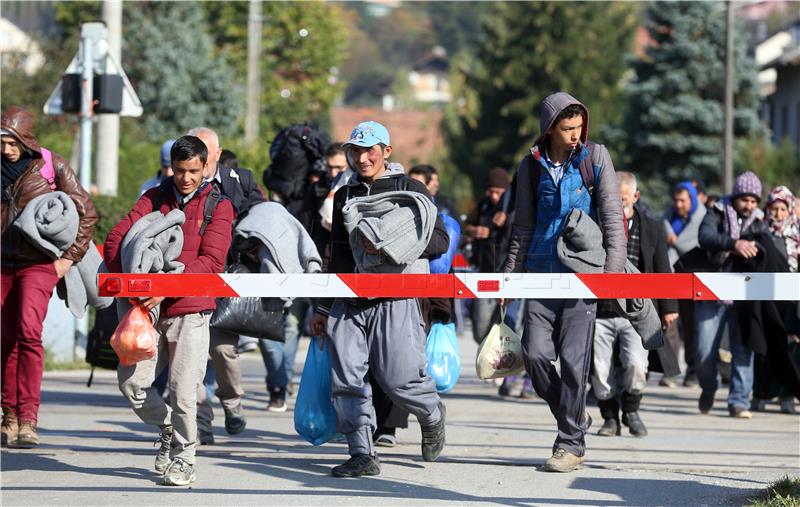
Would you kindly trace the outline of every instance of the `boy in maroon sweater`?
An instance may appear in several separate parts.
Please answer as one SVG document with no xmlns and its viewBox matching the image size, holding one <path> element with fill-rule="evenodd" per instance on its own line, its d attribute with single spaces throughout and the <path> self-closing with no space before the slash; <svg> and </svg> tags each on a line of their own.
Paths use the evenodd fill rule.
<svg viewBox="0 0 800 507">
<path fill-rule="evenodd" d="M 140 301 L 148 310 L 160 305 L 160 316 L 155 326 L 160 338 L 156 357 L 128 366 L 118 366 L 119 388 L 143 422 L 158 426 L 161 430 L 161 445 L 155 461 L 155 469 L 164 474 L 163 485 L 187 485 L 195 480 L 196 412 L 197 391 L 204 377 L 209 344 L 209 318 L 216 306 L 213 298 L 186 297 L 176 298 L 150 297 Z M 208 153 L 205 144 L 196 136 L 184 136 L 177 140 L 170 151 L 173 177 L 162 182 L 160 186 L 147 191 L 128 214 L 110 232 L 104 246 L 105 258 L 110 272 L 121 272 L 121 243 L 135 222 L 157 209 L 165 215 L 174 209 L 181 209 L 187 218 L 182 226 L 184 245 L 178 260 L 185 265 L 184 273 L 219 273 L 223 271 L 226 254 L 230 246 L 234 211 L 230 201 L 222 198 L 214 208 L 210 219 L 203 231 L 205 206 L 213 187 L 203 181 L 203 172 L 206 166 Z M 166 405 L 151 385 L 169 362 L 170 407 Z"/>
</svg>

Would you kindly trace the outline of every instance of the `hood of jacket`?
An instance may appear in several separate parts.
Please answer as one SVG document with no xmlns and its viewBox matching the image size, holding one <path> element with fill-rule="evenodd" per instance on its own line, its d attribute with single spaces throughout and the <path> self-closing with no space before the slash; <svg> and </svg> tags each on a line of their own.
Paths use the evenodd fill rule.
<svg viewBox="0 0 800 507">
<path fill-rule="evenodd" d="M 383 179 L 387 178 L 394 177 L 405 174 L 405 170 L 403 165 L 399 163 L 391 163 L 385 162 L 385 172 L 377 179 Z M 354 175 L 349 180 L 347 184 L 351 186 L 358 186 L 364 183 L 360 175 L 357 171 L 354 171 Z"/>
<path fill-rule="evenodd" d="M 0 120 L 0 128 L 14 136 L 20 142 L 21 142 L 28 152 L 39 156 L 41 152 L 41 148 L 33 132 L 33 116 L 26 110 L 18 106 L 9 106 L 2 112 L 2 116 Z"/>
<path fill-rule="evenodd" d="M 583 127 L 580 139 L 581 143 L 585 145 L 588 139 L 589 123 L 589 112 L 587 107 L 575 98 L 569 94 L 564 92 L 558 92 L 548 96 L 543 100 L 541 105 L 540 128 L 540 134 L 533 145 L 540 147 L 547 136 L 547 132 L 552 126 L 557 116 L 565 109 L 571 105 L 579 105 L 583 110 Z"/>
</svg>

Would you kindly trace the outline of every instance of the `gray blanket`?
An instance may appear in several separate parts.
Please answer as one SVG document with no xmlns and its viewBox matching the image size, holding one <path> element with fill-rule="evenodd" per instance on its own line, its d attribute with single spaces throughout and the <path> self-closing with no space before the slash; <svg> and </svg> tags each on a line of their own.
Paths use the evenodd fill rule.
<svg viewBox="0 0 800 507">
<path fill-rule="evenodd" d="M 429 273 L 429 264 L 427 259 L 420 259 L 432 236 L 436 224 L 437 209 L 430 199 L 418 192 L 396 191 L 350 199 L 343 208 L 344 224 L 349 234 L 349 241 L 359 272 L 402 273 Z M 369 241 L 382 253 L 378 255 L 368 254 L 363 243 L 363 238 Z"/>
<path fill-rule="evenodd" d="M 56 286 L 58 297 L 64 301 L 71 312 L 79 318 L 84 315 L 87 304 L 97 309 L 102 309 L 111 305 L 114 301 L 114 297 L 100 297 L 98 293 L 97 274 L 101 272 L 100 267 L 104 266 L 102 257 L 94 245 L 90 245 L 82 260 L 71 267 L 63 278 Z"/>
<path fill-rule="evenodd" d="M 574 208 L 566 219 L 562 234 L 557 243 L 557 252 L 560 260 L 568 268 L 577 273 L 603 273 L 606 257 L 606 253 L 602 246 L 602 233 L 597 225 L 588 215 Z M 652 300 L 637 298 L 635 299 L 614 299 L 617 313 L 630 321 L 637 333 L 641 336 L 644 348 L 650 350 L 664 346 L 664 339 L 660 319 Z M 628 274 L 641 273 L 633 264 L 626 260 L 624 273 Z"/>
<path fill-rule="evenodd" d="M 180 209 L 173 209 L 166 216 L 156 211 L 142 217 L 133 225 L 123 240 L 121 247 L 121 254 L 123 273 L 183 273 L 184 264 L 177 260 L 183 248 L 183 234 L 181 226 L 185 221 L 185 214 Z"/>
<path fill-rule="evenodd" d="M 698 203 L 697 209 L 690 217 L 689 221 L 678 236 L 675 245 L 668 247 L 668 253 L 670 265 L 674 267 L 675 264 L 682 256 L 695 248 L 699 247 L 699 228 L 707 212 L 706 208 L 702 203 Z M 674 234 L 672 227 L 669 220 L 670 216 L 669 213 L 664 215 L 664 225 L 667 236 Z"/>
<path fill-rule="evenodd" d="M 313 241 L 301 223 L 288 212 L 283 205 L 273 202 L 263 202 L 252 207 L 244 218 L 234 228 L 233 234 L 235 241 L 251 238 L 258 240 L 266 249 L 262 254 L 261 273 L 285 273 L 289 274 L 306 273 L 316 273 L 321 271 L 322 263 L 321 258 Z"/>
<path fill-rule="evenodd" d="M 31 243 L 54 260 L 60 258 L 63 253 L 75 242 L 79 227 L 79 217 L 74 203 L 66 193 L 57 191 L 37 196 L 28 203 L 13 223 Z"/>
</svg>

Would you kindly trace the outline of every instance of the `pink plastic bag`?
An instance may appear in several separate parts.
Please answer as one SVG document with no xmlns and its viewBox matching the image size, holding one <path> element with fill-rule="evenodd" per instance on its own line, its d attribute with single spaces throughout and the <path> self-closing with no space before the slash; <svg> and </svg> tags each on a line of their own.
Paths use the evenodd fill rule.
<svg viewBox="0 0 800 507">
<path fill-rule="evenodd" d="M 138 362 L 154 357 L 157 350 L 157 333 L 151 322 L 148 310 L 139 304 L 134 304 L 130 310 L 124 315 L 112 336 L 110 340 L 110 344 L 124 366 L 131 366 Z"/>
</svg>

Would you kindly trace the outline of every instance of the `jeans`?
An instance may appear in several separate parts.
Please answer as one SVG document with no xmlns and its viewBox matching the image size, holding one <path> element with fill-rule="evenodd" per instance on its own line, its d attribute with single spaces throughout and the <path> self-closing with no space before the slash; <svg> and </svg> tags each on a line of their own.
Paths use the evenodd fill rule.
<svg viewBox="0 0 800 507">
<path fill-rule="evenodd" d="M 696 333 L 695 366 L 699 384 L 706 395 L 714 394 L 718 387 L 718 353 L 724 325 L 728 326 L 730 345 L 732 356 L 732 371 L 728 402 L 729 407 L 749 408 L 750 404 L 749 400 L 754 380 L 754 353 L 744 346 L 735 328 L 735 317 L 732 306 L 712 301 L 696 301 L 695 306 L 695 325 Z"/>
<path fill-rule="evenodd" d="M 285 390 L 294 375 L 294 365 L 300 332 L 298 316 L 289 311 L 284 318 L 284 324 L 285 342 L 265 339 L 259 340 L 258 344 L 267 373 L 266 379 L 267 389 L 270 393 L 274 390 Z"/>
</svg>

